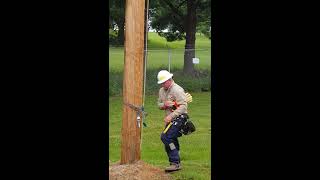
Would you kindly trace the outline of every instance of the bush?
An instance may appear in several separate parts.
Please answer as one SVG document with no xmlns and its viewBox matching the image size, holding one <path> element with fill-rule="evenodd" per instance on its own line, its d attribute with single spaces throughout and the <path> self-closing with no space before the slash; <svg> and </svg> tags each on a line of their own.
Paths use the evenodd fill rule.
<svg viewBox="0 0 320 180">
<path fill-rule="evenodd" d="M 123 42 L 120 42 L 120 40 L 118 38 L 117 32 L 115 31 L 109 31 L 109 45 L 116 46 L 122 46 L 123 44 Z"/>
<path fill-rule="evenodd" d="M 211 71 L 209 70 L 198 70 L 197 73 L 198 75 L 195 77 L 184 75 L 180 69 L 172 69 L 171 71 L 174 75 L 173 79 L 176 83 L 180 85 L 188 92 L 192 92 L 211 91 Z M 157 76 L 158 72 L 162 69 L 166 69 L 165 67 L 161 67 L 161 68 L 152 69 L 148 69 L 146 73 L 146 84 L 145 91 L 146 95 L 157 95 L 160 87 L 161 86 L 157 84 Z M 120 96 L 122 95 L 123 81 L 123 72 L 119 72 L 113 71 L 109 73 L 109 96 Z"/>
</svg>

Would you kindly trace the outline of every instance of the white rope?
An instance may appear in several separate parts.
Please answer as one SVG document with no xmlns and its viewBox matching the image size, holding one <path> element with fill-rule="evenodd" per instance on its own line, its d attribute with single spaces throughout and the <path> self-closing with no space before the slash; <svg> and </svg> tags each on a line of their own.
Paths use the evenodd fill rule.
<svg viewBox="0 0 320 180">
<path fill-rule="evenodd" d="M 149 0 L 145 0 L 147 1 L 146 13 L 146 17 L 145 24 L 146 22 L 145 37 L 145 43 L 144 58 L 144 71 L 143 86 L 143 106 L 144 108 L 145 96 L 145 92 L 146 80 L 146 76 L 147 58 L 148 54 L 147 47 L 148 31 L 148 14 L 149 4 Z"/>
<path fill-rule="evenodd" d="M 145 0 L 147 1 L 146 7 L 146 11 L 145 28 L 145 40 L 144 57 L 144 70 L 143 87 L 143 97 L 142 106 L 144 109 L 145 99 L 145 92 L 146 80 L 146 76 L 147 60 L 148 53 L 147 49 L 148 45 L 147 47 L 148 33 L 148 16 L 149 4 L 149 0 Z M 141 131 L 140 148 L 140 152 L 141 154 L 142 147 L 143 127 L 145 126 L 143 125 L 145 118 L 145 116 L 142 117 L 141 126 Z"/>
</svg>

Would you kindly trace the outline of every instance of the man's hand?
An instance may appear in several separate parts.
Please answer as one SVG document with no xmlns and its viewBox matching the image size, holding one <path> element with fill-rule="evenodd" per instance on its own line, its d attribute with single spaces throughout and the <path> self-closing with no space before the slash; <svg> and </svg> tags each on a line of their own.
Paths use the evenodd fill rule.
<svg viewBox="0 0 320 180">
<path fill-rule="evenodd" d="M 174 102 L 170 101 L 165 101 L 164 103 L 165 107 L 172 107 L 174 104 Z"/>
<path fill-rule="evenodd" d="M 172 117 L 169 115 L 167 116 L 166 116 L 164 120 L 166 124 L 167 123 L 170 123 L 172 121 Z"/>
</svg>

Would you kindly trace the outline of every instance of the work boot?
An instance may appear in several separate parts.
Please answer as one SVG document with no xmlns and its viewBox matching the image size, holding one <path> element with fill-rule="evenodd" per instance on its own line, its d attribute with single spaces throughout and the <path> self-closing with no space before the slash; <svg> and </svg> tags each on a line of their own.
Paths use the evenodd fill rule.
<svg viewBox="0 0 320 180">
<path fill-rule="evenodd" d="M 167 172 L 176 171 L 182 169 L 180 162 L 179 164 L 174 163 L 170 163 L 170 166 L 165 168 L 166 173 Z"/>
</svg>

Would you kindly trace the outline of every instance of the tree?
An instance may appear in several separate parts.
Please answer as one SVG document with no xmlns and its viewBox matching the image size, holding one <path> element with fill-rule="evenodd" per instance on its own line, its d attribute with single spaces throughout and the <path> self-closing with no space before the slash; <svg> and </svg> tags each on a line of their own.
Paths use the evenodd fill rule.
<svg viewBox="0 0 320 180">
<path fill-rule="evenodd" d="M 112 29 L 117 29 L 117 40 L 119 44 L 123 45 L 124 41 L 124 32 L 125 14 L 125 0 L 109 0 L 109 22 L 112 22 L 109 24 L 109 28 L 111 26 Z"/>
<path fill-rule="evenodd" d="M 202 31 L 208 35 L 209 34 L 203 27 L 208 27 L 211 22 L 211 0 L 176 0 L 174 1 L 166 0 L 153 1 L 155 2 L 149 7 L 154 11 L 151 11 L 152 21 L 151 26 L 156 29 L 159 35 L 166 38 L 168 42 L 172 41 L 186 39 L 184 58 L 184 65 L 183 72 L 187 74 L 195 74 L 194 66 L 192 60 L 195 56 L 195 52 L 196 28 L 199 23 L 202 25 Z M 166 28 L 169 32 L 163 32 Z"/>
<path fill-rule="evenodd" d="M 200 23 L 199 23 L 196 29 L 198 29 L 195 31 L 199 32 L 204 35 L 208 38 L 211 39 L 211 29 L 210 22 L 202 22 Z"/>
</svg>

